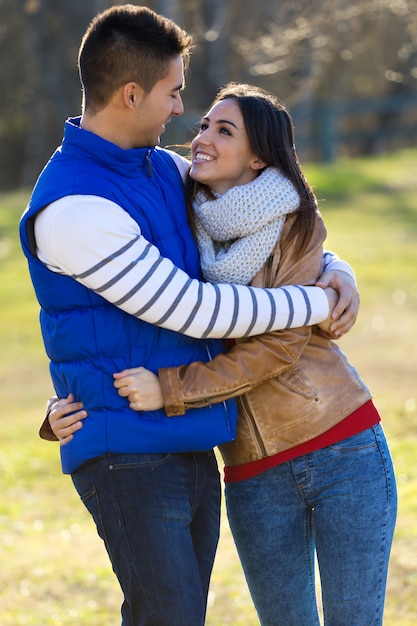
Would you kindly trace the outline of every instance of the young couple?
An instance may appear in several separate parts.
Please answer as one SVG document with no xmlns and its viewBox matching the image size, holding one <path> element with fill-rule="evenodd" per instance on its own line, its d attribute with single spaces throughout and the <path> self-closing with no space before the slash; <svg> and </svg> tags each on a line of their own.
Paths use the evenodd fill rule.
<svg viewBox="0 0 417 626">
<path fill-rule="evenodd" d="M 154 147 L 171 116 L 182 114 L 183 65 L 190 48 L 190 38 L 170 21 L 142 7 L 127 5 L 101 13 L 88 29 L 81 46 L 79 60 L 84 96 L 83 116 L 67 121 L 63 144 L 42 173 L 21 224 L 22 241 L 40 305 L 42 329 L 57 395 L 67 399 L 53 403 L 42 433 L 60 440 L 62 463 L 94 519 L 124 593 L 122 625 L 197 626 L 204 624 L 207 593 L 219 531 L 220 483 L 212 446 L 218 444 L 224 457 L 228 518 L 260 620 L 265 625 L 319 624 L 314 585 L 314 549 L 318 556 L 326 625 L 381 624 L 387 571 L 396 512 L 395 482 L 389 452 L 370 393 L 330 338 L 351 328 L 355 304 L 340 300 L 329 323 L 327 297 L 315 286 L 323 270 L 341 267 L 332 255 L 323 254 L 324 229 L 313 192 L 302 174 L 295 150 L 291 117 L 273 97 L 254 87 L 233 84 L 223 88 L 205 116 L 192 146 L 192 165 L 185 184 L 190 222 L 197 241 L 205 283 L 199 282 L 198 256 L 186 218 L 181 179 L 189 165 L 172 153 Z M 336 286 L 344 274 L 335 272 L 321 280 Z M 226 352 L 222 344 L 207 337 L 233 337 Z M 350 279 L 346 274 L 343 293 L 349 292 Z M 233 431 L 238 406 L 237 434 Z"/>
</svg>

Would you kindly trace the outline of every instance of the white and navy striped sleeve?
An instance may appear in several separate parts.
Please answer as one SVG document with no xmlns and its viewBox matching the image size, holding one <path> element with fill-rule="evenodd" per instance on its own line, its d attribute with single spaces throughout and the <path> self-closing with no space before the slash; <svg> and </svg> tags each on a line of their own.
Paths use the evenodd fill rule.
<svg viewBox="0 0 417 626">
<path fill-rule="evenodd" d="M 344 272 L 350 275 L 356 285 L 356 280 L 354 272 L 352 267 L 346 262 L 340 259 L 334 252 L 328 251 L 324 251 L 323 256 L 322 268 L 322 272 L 339 270 Z"/>
<path fill-rule="evenodd" d="M 51 204 L 38 215 L 35 222 L 35 234 L 39 259 L 53 271 L 68 275 L 131 315 L 150 323 L 197 338 L 212 337 L 246 337 L 274 330 L 315 324 L 327 318 L 329 311 L 328 299 L 322 289 L 315 287 L 290 286 L 277 289 L 261 289 L 244 286 L 206 283 L 193 279 L 160 254 L 159 250 L 144 238 L 137 223 L 115 203 L 93 196 L 68 196 Z"/>
</svg>

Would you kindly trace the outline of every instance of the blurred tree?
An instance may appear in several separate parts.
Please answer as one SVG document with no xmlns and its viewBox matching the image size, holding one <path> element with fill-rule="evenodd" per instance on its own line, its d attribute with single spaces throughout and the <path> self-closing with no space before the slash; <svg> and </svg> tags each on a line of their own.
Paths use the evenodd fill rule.
<svg viewBox="0 0 417 626">
<path fill-rule="evenodd" d="M 25 97 L 23 103 L 27 121 L 26 136 L 26 156 L 21 173 L 21 184 L 30 186 L 34 183 L 34 172 L 39 172 L 45 161 L 45 155 L 49 155 L 61 141 L 64 120 L 70 115 L 78 115 L 81 109 L 81 93 L 77 67 L 77 55 L 80 42 L 86 27 L 97 12 L 103 10 L 113 3 L 100 0 L 71 0 L 19 0 L 23 10 L 24 25 L 23 38 L 26 48 Z"/>
<path fill-rule="evenodd" d="M 109 6 L 112 2 L 73 0 L 69 2 L 62 0 L 0 0 L 0 53 L 2 60 L 0 74 L 4 97 L 0 105 L 0 189 L 31 185 L 48 157 L 61 140 L 63 122 L 69 114 L 77 114 L 80 110 L 81 97 L 76 64 L 79 41 L 86 26 L 97 11 Z"/>
<path fill-rule="evenodd" d="M 20 165 L 25 148 L 25 136 L 26 118 L 22 106 L 22 101 L 24 97 L 25 81 L 25 66 L 26 58 L 24 46 L 15 44 L 22 41 L 23 22 L 20 12 L 14 11 L 14 0 L 3 0 L 0 4 L 0 84 L 2 88 L 2 96 L 0 100 L 0 186 L 15 188 L 20 182 Z"/>
<path fill-rule="evenodd" d="M 340 150 L 351 153 L 406 145 L 416 140 L 416 134 L 396 135 L 396 145 L 388 138 L 389 130 L 400 118 L 417 130 L 416 107 L 409 107 L 400 115 L 395 105 L 417 96 L 417 0 L 307 0 L 257 0 L 144 0 L 143 4 L 171 18 L 193 34 L 195 42 L 184 98 L 186 112 L 182 119 L 173 120 L 164 137 L 164 143 L 181 142 L 191 135 L 190 129 L 210 102 L 219 86 L 231 80 L 253 82 L 273 92 L 288 105 L 296 118 L 299 142 L 311 136 L 317 144 L 333 137 L 332 119 L 343 110 L 343 120 L 338 126 Z M 43 165 L 60 140 L 65 118 L 80 113 L 81 96 L 76 63 L 79 44 L 85 28 L 96 13 L 114 4 L 124 4 L 122 0 L 0 0 L 0 80 L 3 88 L 0 103 L 0 189 L 32 184 Z M 357 114 L 349 103 L 374 98 L 393 98 L 379 112 L 371 111 Z M 323 158 L 323 153 L 310 151 L 309 158 Z M 351 139 L 360 135 L 362 139 L 353 146 Z"/>
<path fill-rule="evenodd" d="M 261 0 L 255 3 L 251 0 L 189 0 L 183 2 L 184 11 L 182 15 L 185 27 L 194 35 L 196 46 L 193 56 L 185 94 L 186 113 L 183 119 L 175 121 L 173 125 L 183 134 L 186 126 L 190 127 L 211 100 L 219 85 L 235 80 L 255 83 L 273 92 L 287 104 L 301 123 L 301 136 L 310 135 L 316 142 L 332 135 L 332 104 L 346 100 L 382 97 L 402 93 L 415 94 L 417 90 L 417 0 L 353 0 L 347 4 L 344 0 L 282 0 L 276 3 Z M 346 137 L 350 130 L 360 133 L 362 127 L 369 128 L 370 120 L 382 129 L 379 138 L 383 137 L 382 127 L 393 115 L 382 112 L 346 119 L 342 129 Z M 367 139 L 369 133 L 364 133 L 364 142 L 359 151 L 375 151 L 379 140 Z M 166 138 L 176 137 L 171 128 Z M 319 156 L 314 151 L 308 154 L 313 158 Z"/>
<path fill-rule="evenodd" d="M 334 132 L 331 115 L 340 109 L 337 104 L 344 101 L 405 95 L 410 99 L 417 91 L 417 0 L 357 0 L 348 4 L 343 0 L 317 0 L 313 4 L 307 0 L 299 0 L 293 3 L 283 2 L 275 6 L 274 16 L 269 22 L 265 21 L 263 30 L 258 38 L 245 36 L 240 31 L 234 38 L 235 46 L 245 60 L 253 81 L 276 93 L 298 117 L 316 128 L 303 128 L 303 133 L 317 134 L 316 143 Z M 380 146 L 389 147 L 386 138 L 392 121 L 398 113 L 388 101 L 381 113 L 373 111 L 363 115 L 349 115 L 348 107 L 341 130 L 346 138 L 350 135 L 355 137 L 357 152 L 374 152 Z M 406 112 L 402 115 L 409 118 L 408 129 L 417 127 L 416 110 L 413 115 Z M 417 138 L 415 131 L 407 138 L 404 133 L 400 143 L 415 142 Z M 352 154 L 349 143 L 345 142 L 341 148 Z M 397 106 L 406 100 L 397 98 Z M 356 141 L 362 132 L 363 141 Z"/>
</svg>

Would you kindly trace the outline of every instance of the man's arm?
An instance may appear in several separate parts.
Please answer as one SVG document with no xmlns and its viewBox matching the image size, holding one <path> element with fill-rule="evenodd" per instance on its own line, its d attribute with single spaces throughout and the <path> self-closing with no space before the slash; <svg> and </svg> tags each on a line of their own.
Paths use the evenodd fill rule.
<svg viewBox="0 0 417 626">
<path fill-rule="evenodd" d="M 331 339 L 336 339 L 349 331 L 355 322 L 359 311 L 359 295 L 353 270 L 349 264 L 342 260 L 335 254 L 329 251 L 325 251 L 323 255 L 322 275 L 319 282 L 315 285 L 324 288 L 331 287 L 335 289 L 339 297 L 337 303 L 332 312 L 333 324 L 326 320 L 320 325 L 321 333 Z M 174 160 L 183 180 L 184 180 L 190 167 L 190 161 L 176 153 L 169 150 L 164 149 Z"/>
<path fill-rule="evenodd" d="M 290 286 L 278 289 L 259 289 L 238 285 L 214 285 L 192 279 L 183 271 L 176 267 L 142 236 L 139 226 L 128 214 L 113 202 L 92 196 L 69 196 L 50 205 L 40 213 L 35 222 L 35 234 L 39 257 L 51 270 L 68 275 L 131 315 L 150 323 L 194 337 L 247 337 L 274 330 L 317 324 L 327 318 L 330 309 L 326 293 L 319 287 Z"/>
</svg>

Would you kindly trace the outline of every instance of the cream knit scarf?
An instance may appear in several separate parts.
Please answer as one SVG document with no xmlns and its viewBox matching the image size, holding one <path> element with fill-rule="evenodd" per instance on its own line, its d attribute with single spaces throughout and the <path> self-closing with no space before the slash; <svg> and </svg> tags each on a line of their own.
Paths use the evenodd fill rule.
<svg viewBox="0 0 417 626">
<path fill-rule="evenodd" d="M 285 220 L 285 216 L 295 210 L 299 205 L 299 196 L 292 183 L 275 168 L 269 166 L 251 183 L 234 187 L 214 200 L 208 200 L 203 192 L 198 193 L 194 202 L 195 221 L 198 247 L 200 252 L 203 275 L 208 281 L 222 283 L 250 284 L 251 280 L 262 267 L 273 250 L 280 236 Z"/>
</svg>

